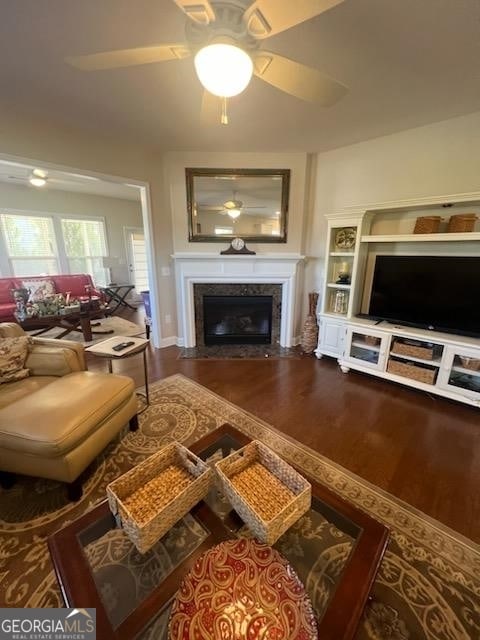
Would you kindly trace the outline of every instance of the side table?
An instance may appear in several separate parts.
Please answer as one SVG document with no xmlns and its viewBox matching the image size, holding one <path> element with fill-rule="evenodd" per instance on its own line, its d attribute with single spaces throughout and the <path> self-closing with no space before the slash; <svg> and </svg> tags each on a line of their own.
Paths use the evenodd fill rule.
<svg viewBox="0 0 480 640">
<path fill-rule="evenodd" d="M 119 336 L 94 344 L 84 350 L 96 356 L 107 359 L 109 372 L 113 373 L 112 360 L 119 360 L 133 356 L 142 353 L 143 357 L 144 373 L 145 393 L 137 391 L 137 395 L 141 396 L 145 401 L 145 406 L 139 413 L 145 411 L 149 404 L 148 364 L 146 355 L 146 351 L 149 344 L 149 340 L 142 338 Z M 134 344 L 119 352 L 113 350 L 113 347 L 124 342 L 133 342 Z"/>
<path fill-rule="evenodd" d="M 115 304 L 112 310 L 112 314 L 116 312 L 122 306 L 133 310 L 137 309 L 127 302 L 126 298 L 131 291 L 136 287 L 130 284 L 116 284 L 112 283 L 104 287 L 100 287 L 100 289 L 104 294 L 106 298 L 107 304 Z"/>
</svg>

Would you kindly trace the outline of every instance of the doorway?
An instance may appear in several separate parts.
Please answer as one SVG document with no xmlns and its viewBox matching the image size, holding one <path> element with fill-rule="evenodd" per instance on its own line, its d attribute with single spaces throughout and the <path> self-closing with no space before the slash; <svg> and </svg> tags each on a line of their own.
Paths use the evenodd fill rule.
<svg viewBox="0 0 480 640">
<path fill-rule="evenodd" d="M 149 291 L 148 267 L 147 250 L 143 228 L 129 227 L 125 227 L 125 238 L 127 253 L 129 280 L 130 284 L 134 285 L 137 293 L 139 294 L 143 291 Z"/>
</svg>

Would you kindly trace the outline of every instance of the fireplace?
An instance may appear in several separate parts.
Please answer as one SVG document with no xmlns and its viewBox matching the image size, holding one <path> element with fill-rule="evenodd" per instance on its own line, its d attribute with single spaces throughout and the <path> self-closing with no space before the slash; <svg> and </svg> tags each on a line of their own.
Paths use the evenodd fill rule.
<svg viewBox="0 0 480 640">
<path fill-rule="evenodd" d="M 205 347 L 203 319 L 203 295 L 272 296 L 271 346 L 292 347 L 296 340 L 297 311 L 297 280 L 304 257 L 298 254 L 232 255 L 224 255 L 209 253 L 178 253 L 174 255 L 177 300 L 178 332 L 178 345 L 188 348 Z"/>
<path fill-rule="evenodd" d="M 194 294 L 196 346 L 204 346 L 226 344 L 269 344 L 274 345 L 279 343 L 282 301 L 282 286 L 277 284 L 263 283 L 196 283 L 193 288 Z"/>
<path fill-rule="evenodd" d="M 271 344 L 272 317 L 272 296 L 243 296 L 229 295 L 225 296 L 213 295 L 204 295 L 203 300 L 203 317 L 204 339 L 205 345 L 226 344 Z"/>
</svg>

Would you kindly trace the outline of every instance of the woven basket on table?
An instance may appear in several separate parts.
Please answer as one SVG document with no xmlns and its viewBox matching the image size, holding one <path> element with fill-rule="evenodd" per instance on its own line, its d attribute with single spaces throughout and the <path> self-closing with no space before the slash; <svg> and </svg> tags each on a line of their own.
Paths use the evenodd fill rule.
<svg viewBox="0 0 480 640">
<path fill-rule="evenodd" d="M 434 233 L 438 232 L 442 218 L 441 216 L 424 216 L 416 219 L 414 230 L 414 234 L 427 234 Z"/>
<path fill-rule="evenodd" d="M 253 441 L 214 465 L 224 494 L 258 540 L 271 545 L 311 507 L 311 484 L 265 445 L 258 441 Z"/>
<path fill-rule="evenodd" d="M 193 506 L 205 497 L 208 492 L 213 474 L 211 469 L 200 459 L 178 442 L 173 442 L 160 450 L 132 469 L 115 480 L 107 486 L 107 495 L 110 509 L 129 538 L 141 553 L 145 553 L 179 520 L 190 511 Z M 182 482 L 171 481 L 172 474 L 183 474 Z"/>
<path fill-rule="evenodd" d="M 311 354 L 317 346 L 318 338 L 318 327 L 316 315 L 316 309 L 319 295 L 317 293 L 313 292 L 309 294 L 309 310 L 307 318 L 306 318 L 302 334 L 301 345 L 302 351 L 307 354 Z"/>
<path fill-rule="evenodd" d="M 448 227 L 448 233 L 458 233 L 473 232 L 478 216 L 472 213 L 473 214 L 461 214 L 455 215 L 450 217 Z"/>
</svg>

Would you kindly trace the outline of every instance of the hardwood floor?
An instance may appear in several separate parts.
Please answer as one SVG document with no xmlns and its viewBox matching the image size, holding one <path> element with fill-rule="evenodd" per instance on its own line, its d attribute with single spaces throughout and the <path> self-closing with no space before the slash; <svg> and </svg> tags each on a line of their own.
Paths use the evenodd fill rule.
<svg viewBox="0 0 480 640">
<path fill-rule="evenodd" d="M 184 374 L 339 464 L 475 541 L 480 542 L 480 410 L 355 372 L 343 375 L 334 359 L 307 357 L 299 359 L 261 360 L 179 360 L 177 347 L 156 350 L 151 347 L 149 353 L 149 370 L 151 382 L 176 373 Z M 130 374 L 139 385 L 143 384 L 142 357 L 115 362 L 114 372 Z M 106 368 L 105 362 L 89 355 L 89 369 L 102 370 Z M 124 317 L 141 323 L 134 313 Z"/>
</svg>

